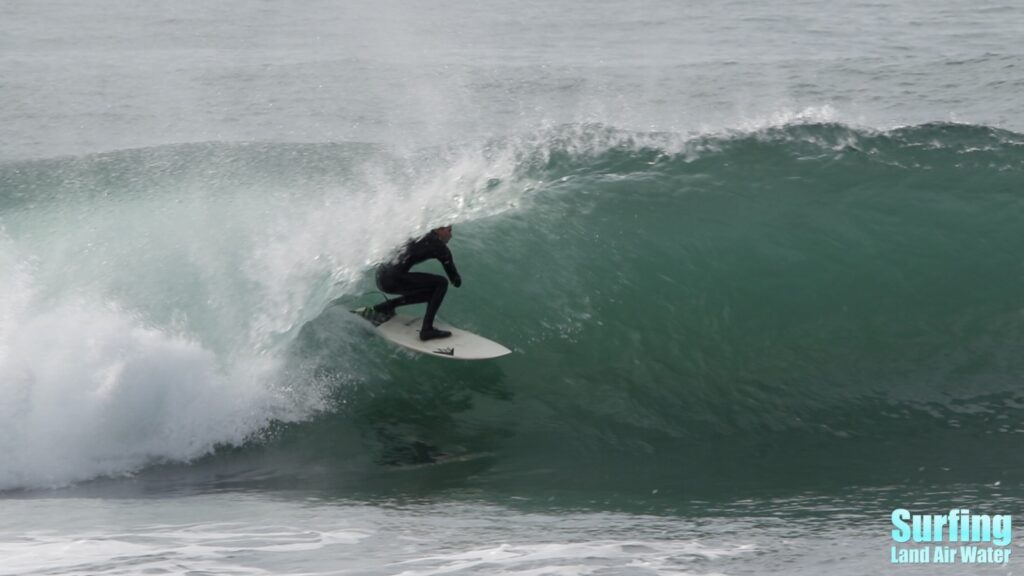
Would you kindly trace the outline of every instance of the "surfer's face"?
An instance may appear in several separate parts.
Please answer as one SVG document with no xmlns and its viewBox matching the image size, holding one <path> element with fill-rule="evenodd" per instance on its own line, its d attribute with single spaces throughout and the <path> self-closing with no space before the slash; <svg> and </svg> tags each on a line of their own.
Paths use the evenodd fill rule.
<svg viewBox="0 0 1024 576">
<path fill-rule="evenodd" d="M 435 232 L 440 240 L 445 243 L 448 243 L 452 236 L 452 226 L 446 226 L 435 229 Z"/>
</svg>

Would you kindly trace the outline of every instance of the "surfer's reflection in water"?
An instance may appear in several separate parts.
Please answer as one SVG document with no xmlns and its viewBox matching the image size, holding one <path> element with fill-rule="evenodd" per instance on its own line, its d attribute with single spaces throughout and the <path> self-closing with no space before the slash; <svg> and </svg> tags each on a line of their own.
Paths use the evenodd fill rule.
<svg viewBox="0 0 1024 576">
<path fill-rule="evenodd" d="M 450 331 L 436 329 L 433 325 L 435 317 L 447 291 L 449 280 L 456 287 L 461 286 L 461 278 L 456 268 L 450 251 L 447 245 L 452 236 L 452 226 L 448 225 L 433 229 L 420 239 L 407 242 L 400 253 L 392 260 L 380 266 L 376 274 L 376 284 L 381 291 L 400 296 L 375 306 L 373 311 L 384 319 L 394 316 L 396 307 L 426 302 L 427 306 L 420 332 L 420 339 L 424 341 L 452 336 Z M 434 274 L 410 271 L 411 267 L 428 259 L 438 259 L 443 266 L 448 278 Z"/>
</svg>

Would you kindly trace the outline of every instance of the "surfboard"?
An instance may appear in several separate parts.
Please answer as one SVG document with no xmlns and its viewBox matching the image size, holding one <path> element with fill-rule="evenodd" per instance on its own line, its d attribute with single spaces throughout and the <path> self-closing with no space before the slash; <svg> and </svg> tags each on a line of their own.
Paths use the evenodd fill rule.
<svg viewBox="0 0 1024 576">
<path fill-rule="evenodd" d="M 352 312 L 369 321 L 378 335 L 393 343 L 413 351 L 437 357 L 459 360 L 480 360 L 496 358 L 509 354 L 511 350 L 498 343 L 468 331 L 460 329 L 435 320 L 434 327 L 452 332 L 450 337 L 425 341 L 419 340 L 419 331 L 422 321 L 422 316 L 409 316 L 398 314 L 385 321 L 381 322 L 369 308 L 360 308 Z"/>
</svg>

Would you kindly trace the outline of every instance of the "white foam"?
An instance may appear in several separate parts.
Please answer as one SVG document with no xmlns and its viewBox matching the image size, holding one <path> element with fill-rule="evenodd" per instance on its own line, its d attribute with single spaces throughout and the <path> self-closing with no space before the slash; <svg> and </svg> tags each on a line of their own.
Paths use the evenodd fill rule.
<svg viewBox="0 0 1024 576">
<path fill-rule="evenodd" d="M 737 124 L 736 129 L 747 132 L 756 132 L 772 128 L 777 128 L 797 124 L 809 124 L 834 123 L 843 121 L 843 117 L 836 108 L 831 105 L 826 104 L 818 106 L 810 106 L 798 109 L 788 108 L 781 108 L 767 115 L 742 118 Z"/>
<path fill-rule="evenodd" d="M 604 574 L 615 569 L 637 574 L 665 574 L 686 575 L 706 572 L 698 568 L 700 560 L 709 560 L 751 552 L 747 545 L 730 548 L 710 547 L 694 541 L 676 540 L 596 540 L 584 542 L 502 544 L 495 546 L 435 555 L 397 563 L 393 567 L 406 567 L 396 576 L 430 576 L 459 573 L 513 574 L 517 576 L 528 576 L 550 574 L 579 576 L 593 574 Z"/>
<path fill-rule="evenodd" d="M 269 553 L 294 558 L 330 547 L 355 545 L 368 536 L 366 532 L 351 529 L 313 530 L 301 527 L 228 524 L 197 524 L 192 526 L 146 526 L 133 528 L 143 534 L 123 533 L 90 533 L 56 534 L 52 531 L 30 531 L 20 534 L 17 542 L 0 542 L 0 557 L 4 558 L 0 576 L 39 572 L 69 574 L 130 573 L 150 573 L 273 574 L 273 570 L 248 565 L 241 559 Z"/>
<path fill-rule="evenodd" d="M 226 362 L 188 337 L 144 325 L 139 319 L 109 303 L 82 298 L 70 299 L 35 310 L 30 304 L 33 294 L 31 278 L 24 266 L 16 266 L 2 280 L 3 305 L 0 309 L 0 412 L 0 488 L 58 486 L 99 476 L 127 474 L 155 460 L 187 461 L 208 453 L 218 444 L 242 442 L 273 419 L 300 418 L 316 406 L 316 396 L 298 397 L 281 394 L 273 385 L 277 362 L 270 358 L 237 356 Z"/>
</svg>

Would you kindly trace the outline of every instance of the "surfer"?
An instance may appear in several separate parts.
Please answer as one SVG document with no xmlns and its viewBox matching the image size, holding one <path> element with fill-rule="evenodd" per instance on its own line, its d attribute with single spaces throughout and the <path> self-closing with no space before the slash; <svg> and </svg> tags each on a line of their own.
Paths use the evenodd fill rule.
<svg viewBox="0 0 1024 576">
<path fill-rule="evenodd" d="M 452 236 L 452 226 L 448 225 L 433 229 L 420 239 L 407 242 L 400 253 L 395 258 L 379 267 L 376 273 L 376 283 L 378 288 L 385 293 L 401 295 L 373 307 L 373 311 L 387 319 L 394 315 L 396 307 L 426 302 L 427 308 L 423 319 L 419 336 L 422 341 L 450 337 L 452 332 L 434 328 L 433 324 L 435 316 L 448 289 L 449 280 L 456 287 L 461 286 L 461 278 L 454 264 L 451 253 L 447 245 Z M 429 259 L 438 259 L 443 266 L 448 278 L 433 274 L 409 271 L 411 267 Z"/>
</svg>

